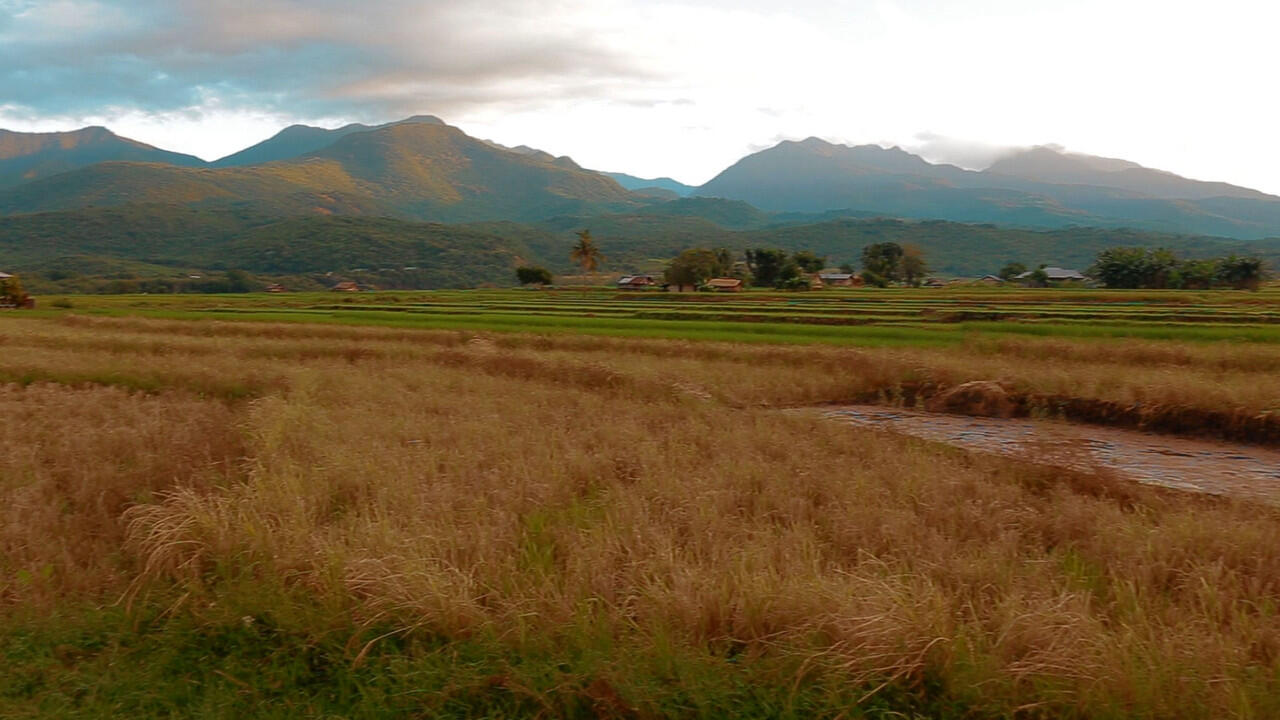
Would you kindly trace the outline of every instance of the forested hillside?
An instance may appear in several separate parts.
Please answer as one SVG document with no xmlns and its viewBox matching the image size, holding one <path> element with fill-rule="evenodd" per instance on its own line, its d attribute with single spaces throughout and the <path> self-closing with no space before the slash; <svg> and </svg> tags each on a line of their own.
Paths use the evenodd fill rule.
<svg viewBox="0 0 1280 720">
<path fill-rule="evenodd" d="M 267 275 L 343 273 L 358 268 L 386 274 L 389 283 L 426 288 L 512 283 L 514 267 L 524 262 L 546 266 L 558 273 L 575 272 L 568 255 L 578 230 L 590 229 L 605 255 L 605 271 L 654 270 L 687 247 L 807 249 L 827 258 L 829 264 L 858 263 L 863 246 L 888 241 L 920 247 L 934 273 L 963 276 L 990 273 L 1009 261 L 1083 268 L 1104 248 L 1122 245 L 1170 248 L 1191 257 L 1216 256 L 1234 252 L 1262 255 L 1273 267 L 1280 266 L 1280 239 L 1250 243 L 1213 238 L 1091 228 L 1037 231 L 936 221 L 915 222 L 880 218 L 851 218 L 734 230 L 702 217 L 658 212 L 588 216 L 568 215 L 530 224 L 507 221 L 460 224 L 423 223 L 375 217 L 311 215 L 280 219 L 264 213 L 252 205 L 199 208 L 169 205 L 146 205 L 0 217 L 0 267 L 67 283 L 79 275 L 123 278 L 139 272 L 150 275 L 236 268 Z"/>
</svg>

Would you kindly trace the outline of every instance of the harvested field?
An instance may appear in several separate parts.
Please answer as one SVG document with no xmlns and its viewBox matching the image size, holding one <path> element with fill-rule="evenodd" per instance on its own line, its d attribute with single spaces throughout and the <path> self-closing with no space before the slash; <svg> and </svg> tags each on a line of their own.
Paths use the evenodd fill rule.
<svg viewBox="0 0 1280 720">
<path fill-rule="evenodd" d="M 0 663 L 0 716 L 153 715 L 708 717 L 1268 717 L 1280 715 L 1280 510 L 1248 499 L 1167 492 L 1085 467 L 1056 468 L 778 410 L 866 401 L 913 408 L 971 381 L 998 383 L 1020 414 L 1023 398 L 1065 398 L 1120 407 L 1265 417 L 1280 407 L 1280 348 L 1264 335 L 1225 343 L 1124 333 L 1026 333 L 966 328 L 820 327 L 834 335 L 788 335 L 767 322 L 750 343 L 679 331 L 672 337 L 506 326 L 399 323 L 412 314 L 367 310 L 380 325 L 360 327 L 357 316 L 287 307 L 278 323 L 269 299 L 72 298 L 72 310 L 0 317 L 0 508 Z"/>
</svg>

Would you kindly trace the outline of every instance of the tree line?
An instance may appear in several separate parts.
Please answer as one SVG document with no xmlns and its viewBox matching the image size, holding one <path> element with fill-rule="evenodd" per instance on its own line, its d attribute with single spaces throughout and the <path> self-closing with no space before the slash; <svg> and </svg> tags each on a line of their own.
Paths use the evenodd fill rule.
<svg viewBox="0 0 1280 720">
<path fill-rule="evenodd" d="M 808 250 L 789 251 L 779 248 L 759 247 L 745 249 L 740 263 L 731 249 L 721 248 L 688 248 L 667 263 L 663 277 L 667 285 L 701 287 L 711 278 L 726 277 L 739 279 L 750 285 L 780 289 L 804 289 L 809 288 L 811 276 L 826 267 L 827 258 Z M 892 283 L 919 286 L 927 276 L 928 268 L 922 252 L 914 246 L 902 246 L 890 241 L 864 246 L 861 255 L 863 280 L 870 285 L 884 287 Z M 584 274 L 598 270 L 605 258 L 588 229 L 575 232 L 577 240 L 569 251 L 570 260 L 582 268 Z M 517 280 L 523 285 L 553 283 L 552 273 L 543 266 L 523 265 L 515 269 Z M 839 266 L 843 272 L 854 274 L 854 268 L 847 263 Z"/>
<path fill-rule="evenodd" d="M 1222 288 L 1257 290 L 1268 277 L 1265 263 L 1258 257 L 1230 255 L 1223 257 L 1203 259 L 1180 258 L 1167 249 L 1155 249 L 1136 247 L 1118 247 L 1105 250 L 1098 255 L 1088 274 L 1109 288 L 1178 289 L 1199 289 Z"/>
<path fill-rule="evenodd" d="M 1101 251 L 1085 274 L 1108 288 L 1179 289 L 1209 289 L 1214 288 L 1257 289 L 1269 276 L 1262 258 L 1234 255 L 1203 259 L 1182 258 L 1166 248 L 1114 247 Z M 806 249 L 792 252 L 778 248 L 759 247 L 746 249 L 740 263 L 731 249 L 721 248 L 687 248 L 666 264 L 663 281 L 668 285 L 700 287 L 714 277 L 733 277 L 760 288 L 800 289 L 809 287 L 809 277 L 826 267 L 827 258 Z M 889 242 L 867 244 L 861 251 L 861 280 L 867 285 L 881 287 L 896 284 L 919 287 L 930 272 L 924 254 L 918 247 Z M 570 258 L 586 272 L 597 270 L 605 259 L 588 230 L 582 230 L 570 252 Z M 1021 277 L 1031 286 L 1047 286 L 1049 282 L 1043 265 L 1028 274 L 1022 263 L 1010 262 L 998 274 L 1006 282 Z M 543 267 L 523 266 L 515 270 L 521 284 L 551 284 L 552 274 Z M 853 275 L 851 263 L 840 265 L 842 271 Z"/>
</svg>

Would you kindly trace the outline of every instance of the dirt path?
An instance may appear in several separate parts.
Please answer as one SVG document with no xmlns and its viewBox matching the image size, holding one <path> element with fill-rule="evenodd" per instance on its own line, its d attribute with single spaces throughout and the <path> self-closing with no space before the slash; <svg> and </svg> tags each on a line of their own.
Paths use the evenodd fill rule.
<svg viewBox="0 0 1280 720">
<path fill-rule="evenodd" d="M 957 416 L 875 406 L 847 406 L 822 409 L 823 416 L 857 426 L 890 431 L 970 449 L 1085 471 L 1104 468 L 1137 482 L 1218 495 L 1229 495 L 1280 504 L 1280 451 L 1243 445 L 1187 439 L 1132 431 L 1054 421 Z"/>
</svg>

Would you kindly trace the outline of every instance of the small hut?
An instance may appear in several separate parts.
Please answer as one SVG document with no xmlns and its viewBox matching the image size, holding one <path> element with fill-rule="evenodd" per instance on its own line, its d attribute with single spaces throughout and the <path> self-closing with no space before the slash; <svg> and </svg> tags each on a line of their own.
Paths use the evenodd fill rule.
<svg viewBox="0 0 1280 720">
<path fill-rule="evenodd" d="M 713 291 L 718 292 L 740 292 L 743 288 L 743 280 L 736 278 L 712 278 L 706 282 L 706 286 Z"/>
</svg>

